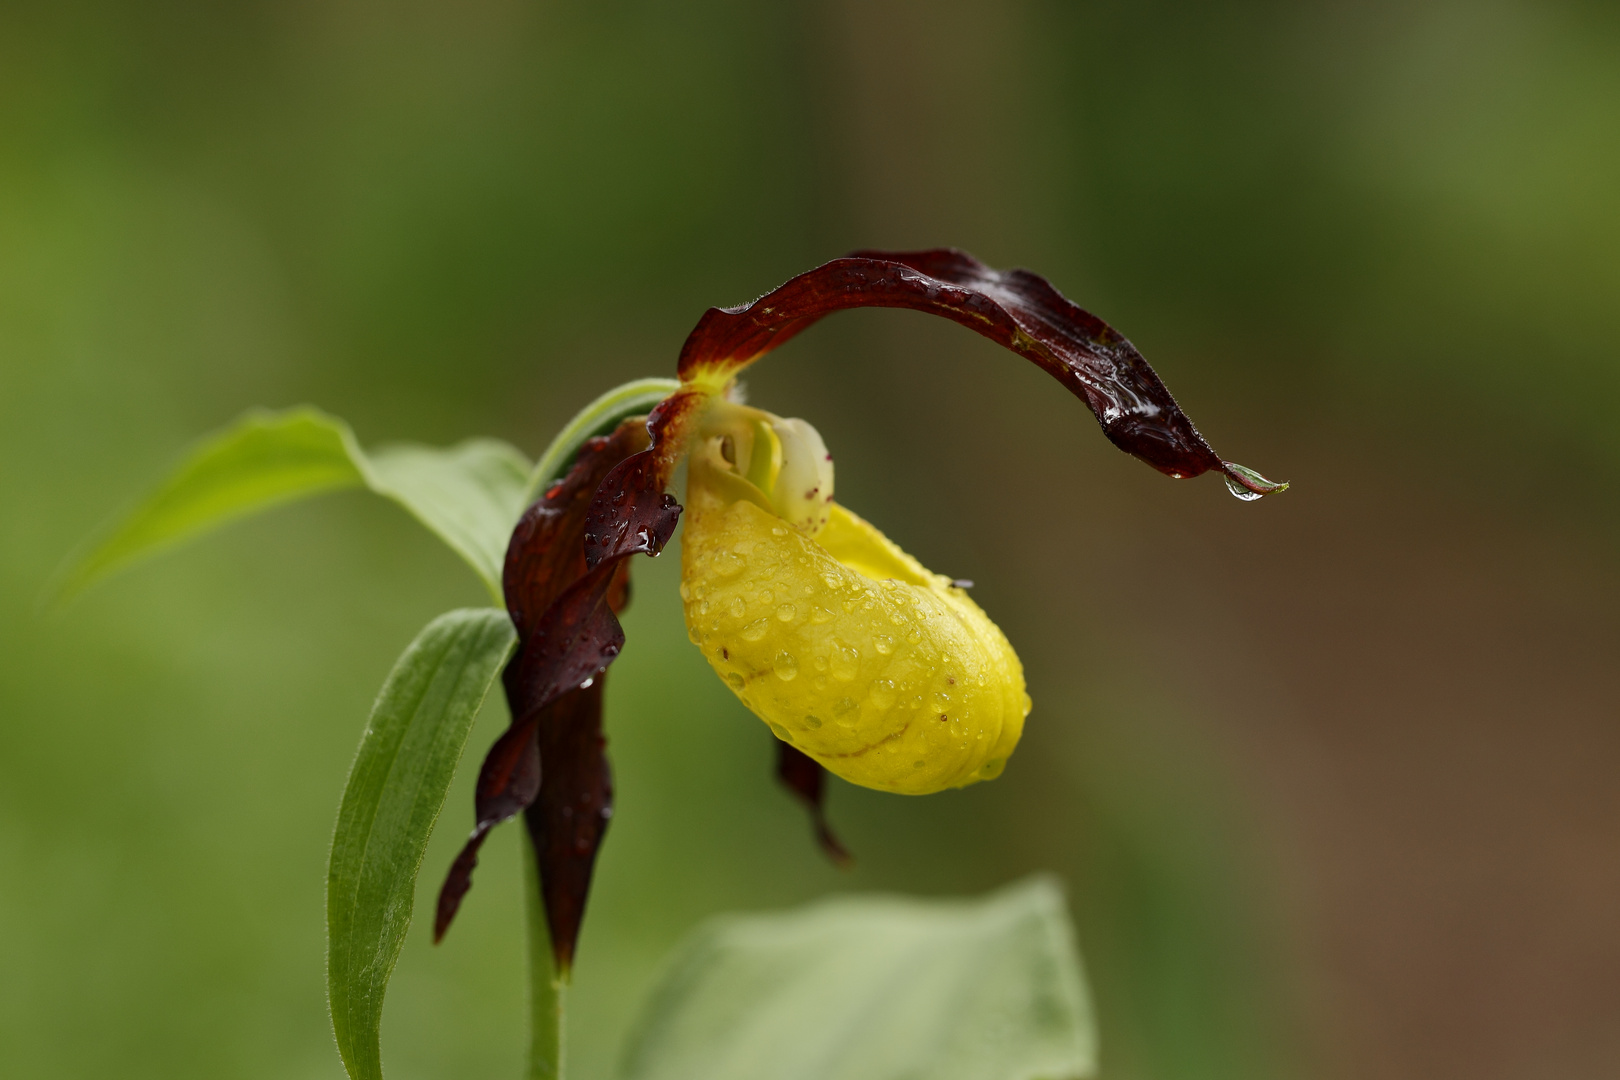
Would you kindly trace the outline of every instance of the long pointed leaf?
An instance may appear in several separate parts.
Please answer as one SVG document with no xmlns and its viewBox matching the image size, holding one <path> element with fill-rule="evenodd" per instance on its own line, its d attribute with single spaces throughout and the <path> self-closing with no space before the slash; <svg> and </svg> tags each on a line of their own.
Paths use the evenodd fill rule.
<svg viewBox="0 0 1620 1080">
<path fill-rule="evenodd" d="M 298 498 L 335 489 L 362 486 L 365 479 L 348 451 L 348 429 L 337 420 L 313 409 L 301 408 L 277 413 L 254 409 L 226 428 L 199 441 L 161 485 L 106 533 L 92 549 L 76 560 L 60 584 L 60 594 L 68 596 L 136 560 L 235 519 Z"/>
<path fill-rule="evenodd" d="M 380 1022 L 385 989 L 404 940 L 413 909 L 416 877 L 472 722 L 517 640 L 508 615 L 494 608 L 451 611 L 430 623 L 397 661 L 374 706 L 345 790 L 334 836 L 328 879 L 328 986 L 334 1034 L 352 1080 L 380 1080 Z"/>
<path fill-rule="evenodd" d="M 787 914 L 722 918 L 701 929 L 678 951 L 632 1032 L 620 1080 L 912 1080 L 1074 1080 L 1096 1071 L 1095 1026 L 1061 894 L 1051 881 L 1037 877 L 977 901 L 923 901 L 898 898 L 851 898 L 826 901 Z"/>
<path fill-rule="evenodd" d="M 403 444 L 366 453 L 345 422 L 308 406 L 276 412 L 253 409 L 228 427 L 201 441 L 150 496 L 116 523 L 87 553 L 73 562 L 62 577 L 57 595 L 67 597 L 134 561 L 229 522 L 288 501 L 338 489 L 364 486 L 400 504 L 467 561 L 497 600 L 501 600 L 500 576 L 508 537 L 524 507 L 530 464 L 521 452 L 498 440 L 474 439 L 444 450 Z"/>
</svg>

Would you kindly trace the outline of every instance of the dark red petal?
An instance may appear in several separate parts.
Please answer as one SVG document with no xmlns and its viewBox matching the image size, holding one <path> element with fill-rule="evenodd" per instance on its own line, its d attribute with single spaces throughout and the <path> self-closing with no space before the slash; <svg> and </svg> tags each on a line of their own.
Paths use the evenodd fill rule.
<svg viewBox="0 0 1620 1080">
<path fill-rule="evenodd" d="M 513 722 L 485 758 L 475 796 L 476 827 L 448 874 L 439 896 L 434 939 L 442 938 L 470 885 L 479 849 L 493 827 L 530 807 L 549 785 L 564 787 L 585 783 L 601 791 L 602 807 L 610 813 L 611 792 L 605 783 L 572 777 L 569 770 L 583 767 L 592 776 L 606 773 L 599 746 L 596 763 L 581 765 L 563 751 L 555 760 L 546 758 L 545 745 L 558 739 L 555 726 L 583 722 L 600 739 L 600 687 L 590 686 L 623 647 L 623 633 L 614 614 L 628 599 L 628 567 L 617 561 L 587 570 L 584 539 L 587 517 L 601 483 L 622 462 L 649 444 L 643 424 L 625 423 L 611 435 L 587 441 L 569 474 L 524 514 L 509 545 L 504 577 L 508 608 L 519 635 L 519 648 L 502 675 Z M 553 872 L 541 858 L 542 880 L 577 881 L 588 887 L 588 866 L 584 877 L 566 868 Z M 583 890 L 571 905 L 577 916 L 584 903 Z"/>
<path fill-rule="evenodd" d="M 682 507 L 665 493 L 657 451 L 649 450 L 625 459 L 604 479 L 590 505 L 580 542 L 589 570 L 565 590 L 520 636 L 519 652 L 506 672 L 505 684 L 516 725 L 532 721 L 538 733 L 544 778 L 526 816 L 539 866 L 554 956 L 561 972 L 570 968 L 596 857 L 611 811 L 611 782 L 600 725 L 601 679 L 624 645 L 624 634 L 613 609 L 629 597 L 625 560 L 634 553 L 658 554 L 673 534 Z"/>
<path fill-rule="evenodd" d="M 617 464 L 650 445 L 645 425 L 626 421 L 610 435 L 588 440 L 583 444 L 571 471 L 524 513 L 510 541 L 502 580 L 508 609 L 520 634 L 544 613 L 563 591 L 586 572 L 582 539 L 586 526 L 586 515 L 598 488 Z"/>
<path fill-rule="evenodd" d="M 656 556 L 673 533 L 682 507 L 664 491 L 668 478 L 658 449 L 650 449 L 623 460 L 603 481 L 587 513 L 584 536 L 584 553 L 586 565 L 593 568 L 640 553 Z"/>
<path fill-rule="evenodd" d="M 777 777 L 786 786 L 805 804 L 811 815 L 815 835 L 822 849 L 834 863 L 841 867 L 847 867 L 853 863 L 852 857 L 831 830 L 825 818 L 824 807 L 826 771 L 820 764 L 790 744 L 778 740 Z"/>
<path fill-rule="evenodd" d="M 568 693 L 542 712 L 537 723 L 541 759 L 546 762 L 546 779 L 537 798 L 525 812 L 526 826 L 542 872 L 541 888 L 558 970 L 566 973 L 571 967 L 596 857 L 612 814 L 612 782 L 600 717 L 604 674 L 589 687 Z"/>
<path fill-rule="evenodd" d="M 477 854 L 492 828 L 521 812 L 534 800 L 541 787 L 541 763 L 534 719 L 509 727 L 488 753 L 482 766 L 475 792 L 476 827 L 452 866 L 438 896 L 434 935 L 435 944 L 442 939 L 471 885 L 471 874 L 477 863 Z"/>
<path fill-rule="evenodd" d="M 1131 343 L 1101 320 L 1068 301 L 1043 278 L 1024 270 L 998 271 L 955 249 L 913 252 L 861 251 L 802 274 L 748 305 L 707 311 L 684 345 L 678 370 L 683 382 L 701 377 L 723 381 L 827 314 L 854 307 L 896 307 L 922 311 L 954 320 L 1041 366 L 1087 404 L 1114 445 L 1171 476 L 1187 477 L 1218 468 L 1250 492 L 1263 493 L 1280 488 L 1249 471 L 1226 466 L 1192 425 L 1154 371 Z"/>
<path fill-rule="evenodd" d="M 504 681 L 516 724 L 559 699 L 564 694 L 587 683 L 606 668 L 622 649 L 624 639 L 622 630 L 608 603 L 609 588 L 618 570 L 617 564 L 606 564 L 589 571 L 566 590 L 520 641 L 519 651 Z"/>
</svg>

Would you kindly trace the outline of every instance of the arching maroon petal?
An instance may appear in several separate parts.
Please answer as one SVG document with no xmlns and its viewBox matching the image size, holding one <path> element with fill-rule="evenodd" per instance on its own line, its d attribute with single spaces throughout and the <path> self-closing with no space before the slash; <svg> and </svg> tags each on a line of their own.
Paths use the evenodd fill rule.
<svg viewBox="0 0 1620 1080">
<path fill-rule="evenodd" d="M 777 778 L 796 795 L 809 811 L 816 838 L 824 853 L 838 866 L 847 867 L 853 863 L 852 856 L 832 832 L 826 820 L 824 809 L 826 771 L 819 763 L 789 743 L 777 741 Z"/>
<path fill-rule="evenodd" d="M 798 276 L 750 304 L 706 312 L 683 346 L 679 367 L 681 380 L 723 381 L 827 314 L 854 307 L 895 307 L 922 311 L 950 319 L 1035 362 L 1086 403 L 1114 445 L 1169 475 L 1187 478 L 1217 468 L 1250 493 L 1264 494 L 1284 487 L 1220 459 L 1177 405 L 1170 392 L 1134 346 L 1105 322 L 1071 303 L 1043 278 L 1024 270 L 998 271 L 953 248 L 912 252 L 859 251 Z"/>
</svg>

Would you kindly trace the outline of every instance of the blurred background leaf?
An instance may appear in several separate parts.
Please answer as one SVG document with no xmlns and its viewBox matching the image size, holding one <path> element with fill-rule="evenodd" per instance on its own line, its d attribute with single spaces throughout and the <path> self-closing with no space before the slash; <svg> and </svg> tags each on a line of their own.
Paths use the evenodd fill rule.
<svg viewBox="0 0 1620 1080">
<path fill-rule="evenodd" d="M 928 901 L 888 896 L 840 897 L 779 914 L 722 916 L 700 927 L 677 948 L 648 997 L 628 1038 L 620 1075 L 641 1080 L 752 1080 L 764 1073 L 782 1080 L 882 1080 L 925 1076 L 942 1080 L 1080 1080 L 1096 1070 L 1096 1031 L 1062 892 L 1050 879 L 1034 878 L 973 900 Z"/>
<path fill-rule="evenodd" d="M 839 459 L 839 495 L 929 565 L 964 578 L 1021 650 L 1035 703 L 1025 746 L 996 784 L 913 802 L 834 785 L 830 813 L 861 861 L 847 877 L 821 865 L 797 808 L 770 782 L 770 737 L 710 676 L 681 633 L 673 556 L 642 565 L 607 708 L 620 796 L 580 951 L 570 1033 L 577 1077 L 603 1077 L 660 956 L 705 914 L 792 904 L 841 888 L 973 893 L 1042 867 L 1064 879 L 1086 944 L 1108 1078 L 1606 1076 L 1620 1064 L 1620 794 L 1610 776 L 1620 747 L 1620 532 L 1615 521 L 1620 395 L 1620 18 L 1610 6 L 1564 0 L 1343 4 L 850 0 L 782 5 L 407 0 L 294 4 L 15 0 L 0 11 L 0 743 L 0 1045 L 18 1075 L 341 1077 L 323 1012 L 321 885 L 331 823 L 359 730 L 389 665 L 428 617 L 484 598 L 455 557 L 380 501 L 338 496 L 282 511 L 140 568 L 44 621 L 33 602 L 66 550 L 157 478 L 186 444 L 249 407 L 313 402 L 351 421 L 364 444 L 500 436 L 534 456 L 578 406 L 625 378 L 671 374 L 681 339 L 707 305 L 745 301 L 816 262 L 858 246 L 960 245 L 995 265 L 1028 264 L 1134 339 L 1222 452 L 1296 485 L 1286 496 L 1243 507 L 1214 481 L 1174 484 L 1118 454 L 1043 376 L 961 330 L 895 311 L 841 314 L 749 372 L 754 402 L 814 421 Z M 414 929 L 391 988 L 383 1055 L 393 1077 L 516 1076 L 524 1047 L 519 862 L 516 832 L 490 846 L 477 896 L 442 949 Z M 447 866 L 472 801 L 463 775 L 424 866 Z M 495 707 L 470 736 L 487 746 L 505 722 Z"/>
</svg>

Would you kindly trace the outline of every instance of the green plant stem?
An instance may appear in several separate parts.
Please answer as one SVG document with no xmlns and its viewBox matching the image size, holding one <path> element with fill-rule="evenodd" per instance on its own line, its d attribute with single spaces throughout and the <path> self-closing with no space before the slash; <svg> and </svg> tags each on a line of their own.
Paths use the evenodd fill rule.
<svg viewBox="0 0 1620 1080">
<path fill-rule="evenodd" d="M 564 1080 L 564 999 L 566 986 L 555 967 L 543 898 L 540 893 L 538 866 L 526 828 L 521 843 L 524 855 L 525 908 L 528 932 L 531 1036 L 527 1080 Z"/>
<path fill-rule="evenodd" d="M 625 418 L 650 411 L 660 401 L 680 387 L 678 380 L 659 378 L 646 378 L 623 384 L 608 391 L 590 403 L 570 420 L 552 441 L 531 472 L 526 505 L 537 499 L 546 486 L 563 475 L 587 438 L 610 431 Z"/>
</svg>

